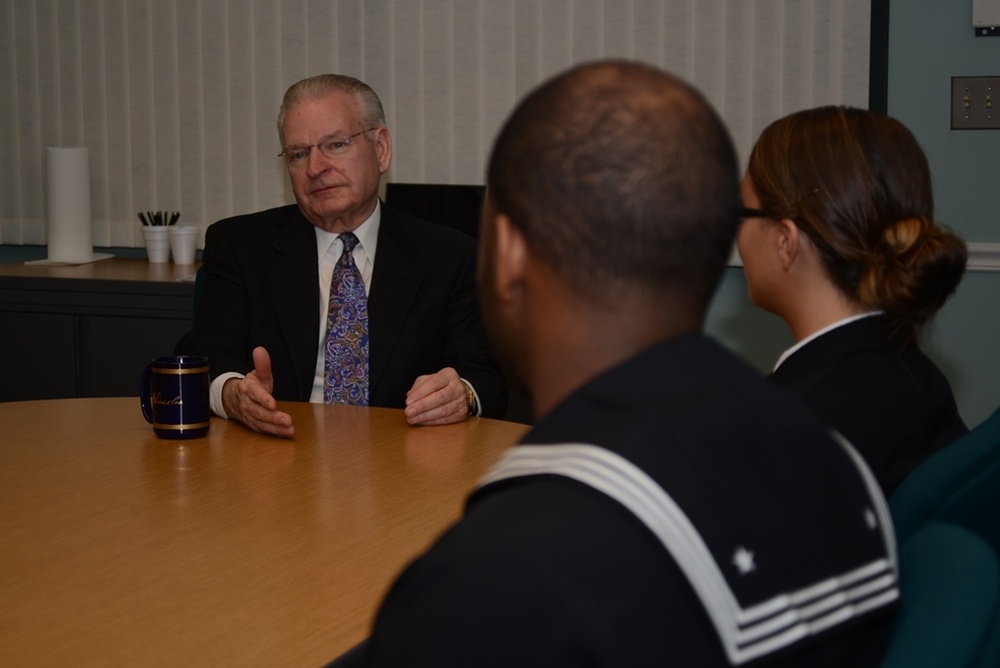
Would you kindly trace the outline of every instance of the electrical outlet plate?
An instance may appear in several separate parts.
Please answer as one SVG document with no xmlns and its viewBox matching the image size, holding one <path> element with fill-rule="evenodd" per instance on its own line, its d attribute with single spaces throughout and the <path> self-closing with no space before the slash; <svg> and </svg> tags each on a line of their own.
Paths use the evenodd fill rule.
<svg viewBox="0 0 1000 668">
<path fill-rule="evenodd" d="M 1000 77 L 952 77 L 951 126 L 952 130 L 979 129 L 1000 129 Z"/>
</svg>

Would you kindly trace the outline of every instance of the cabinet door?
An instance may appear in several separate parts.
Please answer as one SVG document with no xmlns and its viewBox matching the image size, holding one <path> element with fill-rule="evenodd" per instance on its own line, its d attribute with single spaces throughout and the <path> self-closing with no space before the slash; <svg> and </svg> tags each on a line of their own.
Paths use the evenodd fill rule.
<svg viewBox="0 0 1000 668">
<path fill-rule="evenodd" d="M 79 320 L 81 350 L 81 379 L 80 396 L 95 397 L 118 396 L 137 396 L 142 371 L 153 357 L 172 354 L 174 345 L 191 327 L 190 320 L 144 317 L 84 316 Z"/>
<path fill-rule="evenodd" d="M 77 397 L 78 368 L 74 316 L 66 314 L 3 312 L 0 316 L 0 401 L 13 401 Z"/>
</svg>

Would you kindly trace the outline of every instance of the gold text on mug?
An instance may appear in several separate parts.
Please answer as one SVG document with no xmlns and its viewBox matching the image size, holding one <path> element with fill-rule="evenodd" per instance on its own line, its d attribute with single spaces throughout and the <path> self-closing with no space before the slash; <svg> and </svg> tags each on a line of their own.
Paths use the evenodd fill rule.
<svg viewBox="0 0 1000 668">
<path fill-rule="evenodd" d="M 183 401 L 179 395 L 173 398 L 169 399 L 165 399 L 158 393 L 154 393 L 151 399 L 153 405 L 183 405 Z"/>
</svg>

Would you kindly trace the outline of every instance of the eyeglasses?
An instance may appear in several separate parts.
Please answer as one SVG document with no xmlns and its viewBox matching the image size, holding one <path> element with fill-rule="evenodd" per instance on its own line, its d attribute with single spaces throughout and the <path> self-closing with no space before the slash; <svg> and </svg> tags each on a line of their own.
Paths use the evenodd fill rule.
<svg viewBox="0 0 1000 668">
<path fill-rule="evenodd" d="M 355 138 L 363 134 L 377 129 L 377 127 L 372 127 L 347 136 L 333 137 L 327 138 L 320 142 L 309 146 L 288 148 L 277 155 L 284 159 L 289 168 L 298 168 L 306 164 L 312 148 L 316 146 L 325 157 L 332 159 L 339 157 L 347 153 L 352 145 Z"/>
<path fill-rule="evenodd" d="M 769 218 L 769 216 L 759 209 L 747 207 L 741 207 L 739 211 L 739 216 L 741 219 L 750 218 Z"/>
</svg>

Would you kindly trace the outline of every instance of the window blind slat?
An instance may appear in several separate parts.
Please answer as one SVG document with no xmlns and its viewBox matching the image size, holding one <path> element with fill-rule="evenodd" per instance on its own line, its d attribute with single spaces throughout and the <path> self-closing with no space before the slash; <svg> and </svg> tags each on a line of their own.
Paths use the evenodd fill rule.
<svg viewBox="0 0 1000 668">
<path fill-rule="evenodd" d="M 75 0 L 8 0 L 0 5 L 0 86 L 9 93 L 0 100 L 0 134 L 6 154 L 0 165 L 0 244 L 45 243 L 45 146 L 87 145 L 90 151 L 94 245 L 141 246 L 136 210 L 180 209 L 184 222 L 205 227 L 219 218 L 292 202 L 274 124 L 282 92 L 294 81 L 322 71 L 338 71 L 365 79 L 382 96 L 394 142 L 393 181 L 482 183 L 488 150 L 499 127 L 520 96 L 543 79 L 577 62 L 602 57 L 634 58 L 667 68 L 699 86 L 727 119 L 743 159 L 757 133 L 772 120 L 798 108 L 836 102 L 865 106 L 868 88 L 869 3 L 865 0 L 759 0 L 749 3 L 720 0 L 516 0 L 502 3 L 485 0 L 218 0 L 109 0 L 95 6 Z"/>
</svg>

